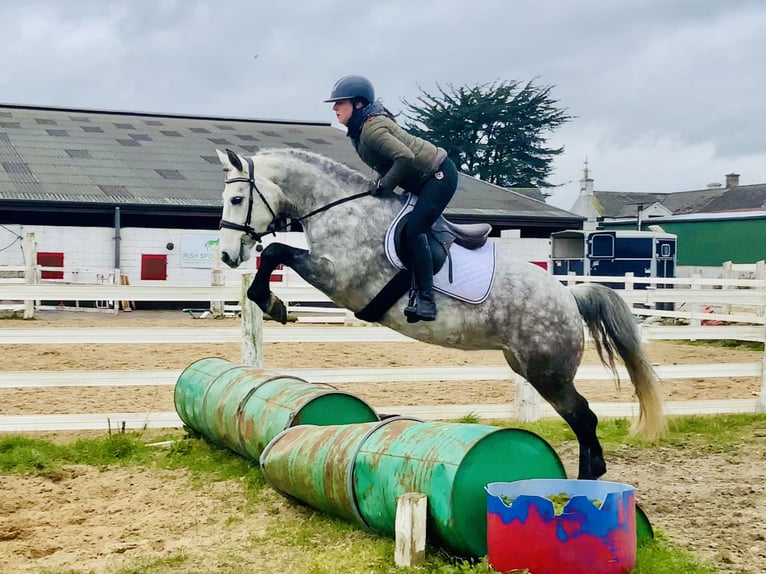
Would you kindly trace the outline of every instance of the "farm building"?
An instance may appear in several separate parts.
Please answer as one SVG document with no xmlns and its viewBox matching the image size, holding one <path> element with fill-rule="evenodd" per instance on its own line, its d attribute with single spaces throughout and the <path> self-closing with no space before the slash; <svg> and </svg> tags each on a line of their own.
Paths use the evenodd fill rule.
<svg viewBox="0 0 766 574">
<path fill-rule="evenodd" d="M 83 283 L 113 282 L 116 268 L 132 285 L 162 281 L 180 285 L 208 285 L 216 257 L 215 253 L 223 176 L 214 148 L 229 148 L 248 156 L 263 148 L 288 147 L 307 149 L 335 159 L 372 177 L 373 173 L 360 162 L 344 132 L 324 123 L 56 108 L 0 104 L 0 266 L 24 265 L 23 237 L 32 231 L 36 236 L 38 264 L 61 269 L 45 271 L 44 278 Z M 532 246 L 519 248 L 520 256 L 543 260 L 547 259 L 547 241 L 552 232 L 581 227 L 583 218 L 534 198 L 535 190 L 507 190 L 461 174 L 459 188 L 445 215 L 455 222 L 490 222 L 495 236 L 507 236 Z M 279 239 L 301 246 L 301 233 L 286 233 Z M 237 271 L 226 270 L 226 281 L 238 280 Z"/>
<path fill-rule="evenodd" d="M 687 276 L 691 273 L 716 276 L 724 262 L 729 261 L 736 263 L 753 263 L 766 259 L 766 211 L 704 213 L 646 218 L 642 221 L 641 229 L 645 230 L 661 228 L 665 232 L 674 234 L 678 237 L 677 264 L 680 272 L 684 270 L 683 276 Z M 602 228 L 615 230 L 636 229 L 636 219 L 616 219 L 602 222 Z"/>
<path fill-rule="evenodd" d="M 740 185 L 740 174 L 732 173 L 725 175 L 725 184 L 713 183 L 702 189 L 669 193 L 655 193 L 595 191 L 586 166 L 580 185 L 581 193 L 571 210 L 586 218 L 584 229 L 663 231 L 677 236 L 677 274 L 684 277 L 696 272 L 705 275 L 716 275 L 724 262 L 753 263 L 766 259 L 766 184 Z"/>
</svg>

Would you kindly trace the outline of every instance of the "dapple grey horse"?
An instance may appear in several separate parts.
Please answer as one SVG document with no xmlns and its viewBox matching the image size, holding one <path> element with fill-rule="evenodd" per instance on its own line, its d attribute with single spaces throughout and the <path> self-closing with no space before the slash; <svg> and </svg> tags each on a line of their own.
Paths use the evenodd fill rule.
<svg viewBox="0 0 766 574">
<path fill-rule="evenodd" d="M 640 404 L 640 414 L 633 430 L 651 440 L 659 436 L 664 428 L 662 404 L 655 374 L 642 348 L 634 318 L 625 302 L 610 288 L 591 283 L 566 287 L 540 267 L 497 249 L 495 278 L 486 301 L 473 305 L 437 292 L 438 316 L 434 322 L 408 323 L 402 312 L 406 296 L 385 312 L 378 322 L 417 340 L 460 349 L 496 349 L 502 351 L 511 369 L 525 378 L 571 427 L 579 441 L 579 479 L 595 479 L 607 472 L 602 449 L 596 433 L 598 419 L 572 383 L 584 348 L 583 320 L 589 329 L 602 362 L 615 372 L 615 350 L 626 366 Z M 274 228 L 274 222 L 283 217 L 301 221 L 309 247 L 308 251 L 275 242 L 266 247 L 248 295 L 264 312 L 284 323 L 287 315 L 285 305 L 269 289 L 269 276 L 278 264 L 287 265 L 338 305 L 356 312 L 364 308 L 398 272 L 389 262 L 384 251 L 384 235 L 404 203 L 394 194 L 375 198 L 366 193 L 368 180 L 360 173 L 323 156 L 295 149 L 274 149 L 245 158 L 229 150 L 217 152 L 226 172 L 220 240 L 221 259 L 234 268 L 250 257 L 252 247 Z"/>
</svg>

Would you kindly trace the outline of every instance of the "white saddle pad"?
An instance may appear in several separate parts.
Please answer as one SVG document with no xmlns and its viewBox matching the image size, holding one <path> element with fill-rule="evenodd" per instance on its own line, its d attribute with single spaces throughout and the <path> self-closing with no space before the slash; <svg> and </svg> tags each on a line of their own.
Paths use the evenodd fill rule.
<svg viewBox="0 0 766 574">
<path fill-rule="evenodd" d="M 434 277 L 434 289 L 440 292 L 466 302 L 476 304 L 484 302 L 490 293 L 495 269 L 495 244 L 490 239 L 484 246 L 475 250 L 469 250 L 454 243 L 450 248 L 450 255 L 452 262 L 452 283 L 449 279 L 449 271 L 450 263 L 449 258 Z M 406 268 L 397 255 L 394 242 L 396 226 L 401 219 L 412 210 L 417 200 L 417 196 L 410 196 L 408 201 L 389 227 L 385 239 L 385 249 L 387 257 L 394 267 L 401 270 Z"/>
</svg>

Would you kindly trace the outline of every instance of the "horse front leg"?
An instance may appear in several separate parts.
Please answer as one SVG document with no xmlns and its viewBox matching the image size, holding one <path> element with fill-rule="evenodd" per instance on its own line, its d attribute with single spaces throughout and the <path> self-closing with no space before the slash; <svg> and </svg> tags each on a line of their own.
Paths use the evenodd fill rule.
<svg viewBox="0 0 766 574">
<path fill-rule="evenodd" d="M 247 292 L 247 297 L 252 301 L 266 314 L 283 324 L 287 323 L 287 309 L 283 301 L 270 290 L 270 276 L 279 265 L 288 265 L 293 256 L 292 251 L 298 251 L 294 248 L 280 243 L 272 243 L 264 249 L 260 257 L 260 264 L 255 276 Z"/>
<path fill-rule="evenodd" d="M 285 265 L 295 270 L 302 277 L 314 286 L 322 277 L 326 282 L 329 272 L 325 260 L 312 258 L 309 251 L 279 243 L 272 243 L 262 251 L 260 266 L 247 292 L 247 297 L 257 305 L 266 314 L 283 324 L 287 322 L 287 308 L 283 301 L 270 290 L 270 276 L 279 265 Z"/>
</svg>

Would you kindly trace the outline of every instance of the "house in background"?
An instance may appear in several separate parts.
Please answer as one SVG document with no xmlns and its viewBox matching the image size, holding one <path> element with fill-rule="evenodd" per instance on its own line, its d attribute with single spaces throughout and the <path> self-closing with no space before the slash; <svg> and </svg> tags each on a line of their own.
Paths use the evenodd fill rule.
<svg viewBox="0 0 766 574">
<path fill-rule="evenodd" d="M 688 276 L 696 272 L 708 276 L 718 276 L 723 262 L 750 263 L 766 259 L 766 183 L 741 186 L 739 173 L 726 174 L 724 184 L 712 183 L 701 189 L 668 193 L 596 191 L 586 163 L 583 178 L 580 182 L 580 193 L 571 211 L 586 218 L 584 229 L 638 230 L 666 232 L 677 236 L 677 276 Z"/>
</svg>

